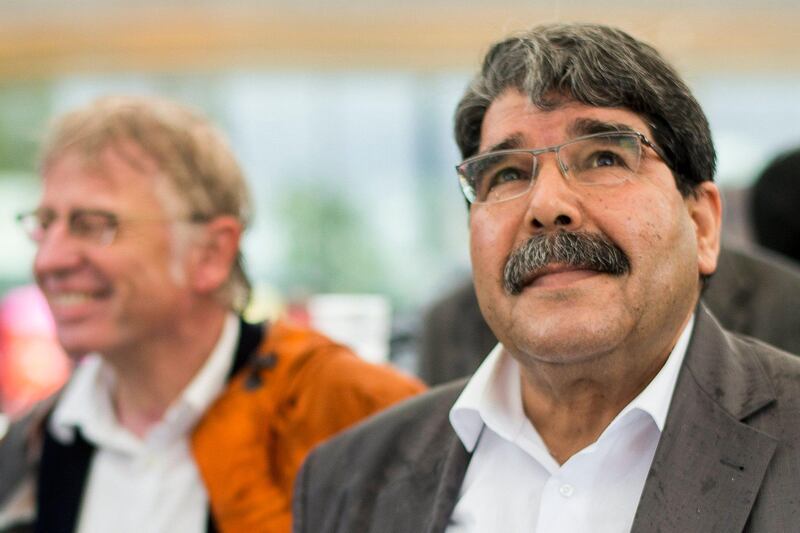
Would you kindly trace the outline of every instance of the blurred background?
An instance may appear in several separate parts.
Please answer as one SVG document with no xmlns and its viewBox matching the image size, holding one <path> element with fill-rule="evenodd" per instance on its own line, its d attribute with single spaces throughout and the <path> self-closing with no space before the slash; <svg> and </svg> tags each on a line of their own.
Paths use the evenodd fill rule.
<svg viewBox="0 0 800 533">
<path fill-rule="evenodd" d="M 391 316 L 391 345 L 375 357 L 391 356 L 401 365 L 414 371 L 414 340 L 421 309 L 469 275 L 466 213 L 453 168 L 460 159 L 450 132 L 453 109 L 489 43 L 512 31 L 545 21 L 585 21 L 615 24 L 656 46 L 684 74 L 709 117 L 719 155 L 718 180 L 728 191 L 727 239 L 745 242 L 749 239 L 740 195 L 774 154 L 800 143 L 800 5 L 794 0 L 581 1 L 497 0 L 486 2 L 443 0 L 260 0 L 199 1 L 155 0 L 0 0 L 0 250 L 0 294 L 29 283 L 33 247 L 15 224 L 14 215 L 37 204 L 39 187 L 35 166 L 37 146 L 49 118 L 99 95 L 118 92 L 159 93 L 202 109 L 226 132 L 247 174 L 257 205 L 256 218 L 244 242 L 248 269 L 257 286 L 253 319 L 285 312 L 307 320 L 315 295 L 330 293 L 383 295 L 379 316 Z"/>
</svg>

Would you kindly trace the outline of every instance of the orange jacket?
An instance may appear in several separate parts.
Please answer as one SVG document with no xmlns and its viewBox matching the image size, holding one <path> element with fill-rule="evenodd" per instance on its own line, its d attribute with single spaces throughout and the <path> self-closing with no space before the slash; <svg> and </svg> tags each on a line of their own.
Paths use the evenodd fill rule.
<svg viewBox="0 0 800 533">
<path fill-rule="evenodd" d="M 360 359 L 344 347 L 315 332 L 279 321 L 271 325 L 258 351 L 258 359 L 238 373 L 200 422 L 192 435 L 192 451 L 205 484 L 215 522 L 222 533 L 289 533 L 291 529 L 291 500 L 294 478 L 307 454 L 314 445 L 373 413 L 425 389 L 422 383 L 389 367 L 370 364 Z"/>
</svg>

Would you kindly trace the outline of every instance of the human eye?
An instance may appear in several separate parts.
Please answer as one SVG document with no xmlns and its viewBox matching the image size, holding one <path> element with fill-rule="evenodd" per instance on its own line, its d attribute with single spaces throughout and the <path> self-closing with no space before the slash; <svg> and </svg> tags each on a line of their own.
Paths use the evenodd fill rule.
<svg viewBox="0 0 800 533">
<path fill-rule="evenodd" d="M 41 230 L 46 231 L 49 227 L 56 219 L 57 217 L 54 211 L 50 209 L 37 209 L 25 217 L 30 220 L 29 224 Z"/>
<path fill-rule="evenodd" d="M 637 154 L 638 150 L 627 143 L 622 143 L 615 139 L 611 139 L 599 138 L 585 144 L 587 145 L 580 147 L 580 168 L 587 169 L 610 167 L 616 167 L 624 169 L 633 169 L 636 160 L 638 159 Z"/>
<path fill-rule="evenodd" d="M 562 154 L 566 161 L 570 173 L 578 182 L 595 183 L 607 183 L 630 178 L 638 169 L 640 154 L 640 149 L 637 139 L 631 136 L 615 136 L 602 136 L 581 140 L 565 147 Z"/>
<path fill-rule="evenodd" d="M 613 167 L 618 166 L 627 167 L 626 161 L 622 154 L 618 153 L 611 149 L 607 149 L 603 151 L 598 151 L 591 154 L 587 161 L 587 167 Z"/>
<path fill-rule="evenodd" d="M 525 191 L 530 183 L 532 172 L 532 156 L 528 153 L 512 153 L 510 154 L 501 154 L 489 156 L 485 162 L 479 174 L 477 191 L 479 199 L 486 200 L 500 200 L 513 197 Z"/>
<path fill-rule="evenodd" d="M 97 210 L 75 210 L 70 217 L 70 230 L 72 234 L 78 237 L 94 240 L 102 240 L 107 233 L 116 229 L 117 223 L 116 215 L 108 212 Z"/>
<path fill-rule="evenodd" d="M 492 176 L 488 178 L 490 187 L 492 188 L 501 186 L 521 180 L 527 180 L 528 178 L 523 169 L 512 167 L 505 167 L 494 172 Z"/>
<path fill-rule="evenodd" d="M 35 242 L 41 241 L 51 224 L 55 221 L 57 217 L 55 213 L 52 209 L 40 208 L 33 211 L 17 214 L 17 220 L 21 225 L 24 232 Z"/>
</svg>

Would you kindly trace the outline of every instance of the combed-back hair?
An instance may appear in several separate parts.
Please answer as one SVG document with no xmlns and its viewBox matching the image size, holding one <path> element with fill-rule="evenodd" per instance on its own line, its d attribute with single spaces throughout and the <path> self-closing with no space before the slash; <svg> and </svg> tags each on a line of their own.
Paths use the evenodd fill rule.
<svg viewBox="0 0 800 533">
<path fill-rule="evenodd" d="M 187 107 L 169 100 L 151 96 L 116 95 L 103 97 L 58 117 L 50 127 L 40 154 L 40 170 L 43 174 L 48 167 L 66 153 L 77 153 L 91 163 L 109 146 L 119 148 L 122 156 L 126 155 L 125 144 L 131 143 L 156 163 L 161 174 L 169 181 L 178 200 L 186 207 L 193 218 L 208 220 L 216 216 L 229 215 L 236 217 L 245 228 L 249 224 L 252 212 L 250 195 L 241 170 L 223 135 L 202 115 Z M 243 310 L 249 300 L 251 285 L 244 269 L 242 253 L 239 252 L 229 278 L 217 295 L 221 303 L 237 311 Z M 136 169 L 142 165 L 131 155 L 125 159 Z"/>
<path fill-rule="evenodd" d="M 472 81 L 457 107 L 455 118 L 455 138 L 464 159 L 478 153 L 483 118 L 490 104 L 507 89 L 512 88 L 526 94 L 534 105 L 542 109 L 551 109 L 566 101 L 576 101 L 590 106 L 625 108 L 641 116 L 651 128 L 653 140 L 664 152 L 675 177 L 677 187 L 684 196 L 691 194 L 699 182 L 713 180 L 716 156 L 707 119 L 687 85 L 654 48 L 615 28 L 591 24 L 554 24 L 538 26 L 500 41 L 491 46 L 478 73 Z"/>
</svg>

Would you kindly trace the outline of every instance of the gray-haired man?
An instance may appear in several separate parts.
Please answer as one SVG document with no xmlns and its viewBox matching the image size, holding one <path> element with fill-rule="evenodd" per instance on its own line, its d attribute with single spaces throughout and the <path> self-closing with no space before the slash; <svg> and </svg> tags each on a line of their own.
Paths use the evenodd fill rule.
<svg viewBox="0 0 800 533">
<path fill-rule="evenodd" d="M 456 139 L 465 158 L 457 170 L 470 209 L 471 254 L 475 286 L 482 313 L 500 343 L 470 380 L 440 388 L 324 445 L 308 459 L 295 487 L 295 531 L 423 532 L 638 531 L 783 531 L 795 528 L 800 507 L 800 453 L 800 361 L 766 345 L 725 332 L 698 301 L 704 279 L 715 273 L 722 206 L 713 178 L 715 155 L 706 118 L 684 82 L 653 48 L 616 29 L 591 25 L 550 25 L 535 28 L 494 45 L 456 111 Z"/>
</svg>

